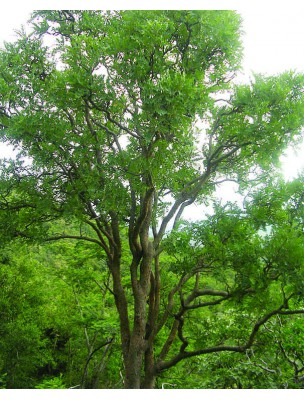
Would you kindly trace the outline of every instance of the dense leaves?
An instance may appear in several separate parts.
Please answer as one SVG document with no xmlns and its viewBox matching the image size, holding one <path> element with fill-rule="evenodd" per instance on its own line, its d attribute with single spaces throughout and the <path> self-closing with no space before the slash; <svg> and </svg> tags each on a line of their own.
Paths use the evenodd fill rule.
<svg viewBox="0 0 304 400">
<path fill-rule="evenodd" d="M 148 388 L 161 387 L 165 378 L 172 377 L 186 387 L 183 369 L 197 362 L 193 374 L 208 370 L 200 384 L 190 383 L 194 387 L 281 387 L 302 385 L 301 346 L 293 347 L 289 328 L 299 329 L 303 307 L 303 176 L 287 184 L 279 177 L 279 157 L 287 146 L 300 140 L 304 123 L 304 75 L 290 72 L 271 77 L 255 74 L 249 84 L 235 85 L 234 79 L 241 67 L 240 17 L 233 11 L 55 11 L 35 11 L 29 23 L 28 33 L 21 31 L 15 43 L 6 43 L 0 53 L 0 118 L 1 140 L 14 146 L 17 153 L 15 160 L 1 160 L 0 187 L 0 235 L 2 248 L 11 249 L 19 243 L 31 252 L 32 258 L 24 260 L 25 270 L 21 268 L 24 249 L 1 269 L 5 290 L 1 299 L 5 315 L 1 345 L 1 379 L 10 387 L 105 387 Z M 219 184 L 233 180 L 244 197 L 243 205 L 224 204 L 213 199 Z M 183 212 L 194 203 L 210 206 L 213 211 L 208 214 L 203 209 L 194 224 L 183 220 Z M 261 371 L 279 371 L 279 378 L 266 379 Z M 17 344 L 14 339 L 21 330 L 23 340 Z M 15 356 L 8 360 L 12 347 L 18 349 Z M 34 277 L 23 284 L 23 276 Z M 269 342 L 276 344 L 272 352 Z"/>
<path fill-rule="evenodd" d="M 120 361 L 115 343 L 117 330 L 117 319 L 113 310 L 113 303 L 102 280 L 103 274 L 96 262 L 96 258 L 89 255 L 90 250 L 80 246 L 75 247 L 71 244 L 42 248 L 24 246 L 19 243 L 6 248 L 1 265 L 1 296 L 0 300 L 1 324 L 1 338 L 0 342 L 1 356 L 1 374 L 6 375 L 4 380 L 6 388 L 56 388 L 76 386 L 90 388 L 115 385 L 119 380 Z M 112 356 L 111 367 L 107 363 Z"/>
</svg>

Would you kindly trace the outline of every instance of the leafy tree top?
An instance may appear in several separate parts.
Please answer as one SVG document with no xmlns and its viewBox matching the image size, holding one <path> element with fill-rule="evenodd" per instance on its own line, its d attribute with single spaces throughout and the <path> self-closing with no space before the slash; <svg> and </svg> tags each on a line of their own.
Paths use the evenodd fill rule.
<svg viewBox="0 0 304 400">
<path fill-rule="evenodd" d="M 32 17 L 30 34 L 21 32 L 15 44 L 7 43 L 0 52 L 0 124 L 2 140 L 15 145 L 20 152 L 16 160 L 3 160 L 1 165 L 0 186 L 0 228 L 3 241 L 18 237 L 50 241 L 67 238 L 87 241 L 99 246 L 111 274 L 115 304 L 119 315 L 122 350 L 126 374 L 126 387 L 151 387 L 156 374 L 188 357 L 219 351 L 243 352 L 252 345 L 261 326 L 276 314 L 288 315 L 293 313 L 286 311 L 290 297 L 283 291 L 275 307 L 253 325 L 245 344 L 236 346 L 223 345 L 187 352 L 188 341 L 184 335 L 184 316 L 188 311 L 205 307 L 208 302 L 195 304 L 197 297 L 212 296 L 211 304 L 218 305 L 239 293 L 239 299 L 252 294 L 252 285 L 262 291 L 260 277 L 262 248 L 251 218 L 242 218 L 241 211 L 221 210 L 215 213 L 221 222 L 214 224 L 212 218 L 196 230 L 196 239 L 189 239 L 187 228 L 181 234 L 176 230 L 185 208 L 197 201 L 208 202 L 220 181 L 235 180 L 244 188 L 269 186 L 282 151 L 291 143 L 300 138 L 304 123 L 304 75 L 289 72 L 273 77 L 254 75 L 250 84 L 236 85 L 233 80 L 241 66 L 240 18 L 234 11 L 36 11 Z M 163 255 L 165 250 L 182 252 L 181 242 L 189 254 L 175 269 L 180 275 L 165 300 L 161 288 Z M 219 290 L 201 288 L 208 259 L 217 267 L 210 281 L 219 285 Z M 153 353 L 159 335 L 170 320 L 173 324 L 156 362 Z M 201 236 L 203 240 L 203 257 L 191 257 L 192 245 Z M 259 211 L 253 206 L 258 197 L 252 202 L 258 228 L 265 224 L 266 207 Z M 284 222 L 286 215 L 279 210 L 285 205 L 276 196 L 274 222 L 281 213 Z M 182 342 L 178 354 L 166 362 L 175 340 Z M 171 313 L 178 295 L 181 303 L 173 321 Z M 226 279 L 224 271 L 227 263 L 233 271 Z M 174 232 L 163 242 L 170 223 Z M 144 383 L 140 383 L 140 372 L 143 367 L 145 371 Z M 230 235 L 233 240 L 225 247 L 224 238 Z M 302 252 L 289 261 L 296 265 Z M 191 290 L 184 302 L 182 290 Z M 270 244 L 276 249 L 282 237 Z M 272 288 L 272 277 L 266 286 Z M 261 198 L 267 197 L 267 189 Z"/>
</svg>

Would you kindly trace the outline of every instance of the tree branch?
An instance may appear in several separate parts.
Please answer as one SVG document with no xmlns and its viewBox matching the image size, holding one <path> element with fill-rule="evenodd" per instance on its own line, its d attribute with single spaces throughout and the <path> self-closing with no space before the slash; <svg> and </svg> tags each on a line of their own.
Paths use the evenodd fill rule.
<svg viewBox="0 0 304 400">
<path fill-rule="evenodd" d="M 71 239 L 88 241 L 93 243 L 97 244 L 104 249 L 104 248 L 101 242 L 96 239 L 85 236 L 74 235 L 70 235 L 62 234 L 63 235 L 54 236 L 46 238 L 46 239 L 43 240 L 47 242 L 50 241 L 55 241 L 63 239 Z"/>
<path fill-rule="evenodd" d="M 182 345 L 179 353 L 174 357 L 167 361 L 160 360 L 157 365 L 157 371 L 160 372 L 164 370 L 172 367 L 181 361 L 185 359 L 201 355 L 224 351 L 233 352 L 243 353 L 253 345 L 256 336 L 261 327 L 271 318 L 276 315 L 285 315 L 304 314 L 304 310 L 283 310 L 288 308 L 288 298 L 279 308 L 270 312 L 256 322 L 252 329 L 251 333 L 247 341 L 244 345 L 240 346 L 226 346 L 224 345 L 211 347 L 188 352 L 184 351 L 185 347 L 185 343 L 182 339 Z"/>
<path fill-rule="evenodd" d="M 108 120 L 119 128 L 127 133 L 131 136 L 137 139 L 141 138 L 135 133 L 130 130 L 117 121 L 112 118 L 108 109 L 100 107 L 90 98 L 89 101 L 92 105 L 94 107 L 98 110 L 103 112 L 105 113 Z"/>
</svg>

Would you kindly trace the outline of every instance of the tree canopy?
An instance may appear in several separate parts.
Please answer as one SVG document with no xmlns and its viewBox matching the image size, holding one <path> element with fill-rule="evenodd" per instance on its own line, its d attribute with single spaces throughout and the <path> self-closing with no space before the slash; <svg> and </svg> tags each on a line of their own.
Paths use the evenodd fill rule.
<svg viewBox="0 0 304 400">
<path fill-rule="evenodd" d="M 265 343 L 269 321 L 288 318 L 296 324 L 297 316 L 303 314 L 303 176 L 287 184 L 279 175 L 279 158 L 287 146 L 301 139 L 304 121 L 304 75 L 290 71 L 277 76 L 254 75 L 248 84 L 237 84 L 235 79 L 242 66 L 241 17 L 233 11 L 34 11 L 27 32 L 21 31 L 16 42 L 6 43 L 0 53 L 0 124 L 2 141 L 14 145 L 19 154 L 14 160 L 1 160 L 0 191 L 0 236 L 3 244 L 18 240 L 49 246 L 61 240 L 88 244 L 105 272 L 102 278 L 112 299 L 110 317 L 115 307 L 119 325 L 124 388 L 154 388 L 159 376 L 195 357 L 223 354 L 248 356 L 258 340 Z M 243 208 L 232 203 L 225 205 L 213 199 L 216 189 L 223 181 L 235 181 L 244 197 Z M 196 223 L 183 221 L 183 211 L 194 203 L 214 205 L 211 215 L 198 214 Z M 277 344 L 284 358 L 295 363 L 278 338 Z M 88 363 L 95 348 L 88 346 Z"/>
</svg>

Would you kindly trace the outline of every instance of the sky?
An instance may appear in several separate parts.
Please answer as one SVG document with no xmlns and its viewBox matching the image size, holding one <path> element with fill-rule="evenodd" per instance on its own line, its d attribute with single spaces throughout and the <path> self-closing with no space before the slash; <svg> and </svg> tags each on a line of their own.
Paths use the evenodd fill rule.
<svg viewBox="0 0 304 400">
<path fill-rule="evenodd" d="M 244 79 L 252 72 L 264 73 L 269 75 L 281 73 L 286 70 L 294 70 L 304 73 L 304 2 L 292 0 L 287 1 L 247 0 L 203 0 L 197 1 L 165 0 L 153 2 L 153 9 L 234 9 L 241 14 L 243 21 L 243 31 L 244 57 L 243 61 Z M 0 16 L 0 48 L 4 40 L 9 41 L 14 40 L 14 29 L 19 29 L 21 24 L 25 24 L 31 11 L 37 9 L 126 9 L 146 9 L 142 1 L 122 1 L 116 0 L 108 1 L 96 0 L 69 1 L 63 0 L 59 1 L 33 0 L 23 3 L 19 1 L 12 0 L 5 3 L 5 7 L 2 6 Z M 297 171 L 304 167 L 304 145 L 298 149 L 297 155 L 293 149 L 288 149 L 288 157 L 282 158 L 282 164 L 285 176 L 291 178 L 296 175 Z M 10 154 L 8 149 L 0 145 L 0 158 Z"/>
</svg>

